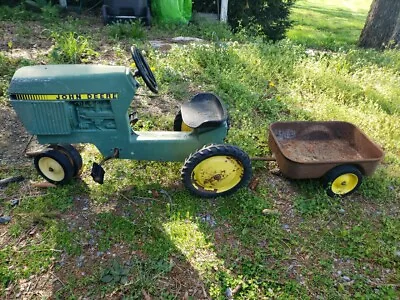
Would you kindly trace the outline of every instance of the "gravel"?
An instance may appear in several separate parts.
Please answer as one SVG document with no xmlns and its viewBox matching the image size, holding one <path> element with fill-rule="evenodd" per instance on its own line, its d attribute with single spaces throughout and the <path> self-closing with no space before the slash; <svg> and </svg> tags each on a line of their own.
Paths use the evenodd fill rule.
<svg viewBox="0 0 400 300">
<path fill-rule="evenodd" d="M 347 276 L 342 276 L 342 279 L 347 282 L 350 282 L 351 280 L 351 278 Z"/>
<path fill-rule="evenodd" d="M 4 217 L 0 217 L 0 224 L 6 224 L 10 222 L 12 218 L 9 216 L 2 216 Z"/>
<path fill-rule="evenodd" d="M 84 264 L 85 256 L 81 255 L 77 258 L 77 260 L 76 264 L 78 268 L 80 268 L 84 266 Z"/>
</svg>

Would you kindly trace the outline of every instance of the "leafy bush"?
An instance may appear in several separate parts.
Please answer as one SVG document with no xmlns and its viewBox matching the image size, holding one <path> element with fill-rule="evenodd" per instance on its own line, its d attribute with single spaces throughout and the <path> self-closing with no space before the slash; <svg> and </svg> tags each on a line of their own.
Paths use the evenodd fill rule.
<svg viewBox="0 0 400 300">
<path fill-rule="evenodd" d="M 85 62 L 87 62 L 91 59 L 98 56 L 98 53 L 92 49 L 88 39 L 72 32 L 60 34 L 58 33 L 53 33 L 52 36 L 55 41 L 55 45 L 51 53 L 52 60 L 58 63 L 66 63 L 75 64 Z"/>
<path fill-rule="evenodd" d="M 243 28 L 247 29 L 246 32 L 255 35 L 261 34 L 270 39 L 277 40 L 284 38 L 286 30 L 290 27 L 291 23 L 289 19 L 290 9 L 296 0 L 293 0 L 240 0 L 229 0 L 228 17 L 228 21 L 230 24 L 236 31 Z M 214 1 L 208 0 L 201 0 L 194 3 L 194 8 L 196 11 L 217 13 L 217 6 Z"/>
<path fill-rule="evenodd" d="M 114 260 L 111 267 L 103 270 L 101 278 L 102 283 L 118 283 L 125 284 L 128 282 L 128 278 L 129 270 L 119 263 L 118 261 Z"/>
<path fill-rule="evenodd" d="M 41 8 L 41 15 L 44 21 L 53 21 L 59 18 L 60 14 L 60 8 L 61 7 L 48 4 L 42 7 Z"/>
<path fill-rule="evenodd" d="M 7 6 L 3 5 L 5 6 L 1 6 L 0 13 L 0 21 L 11 21 L 20 20 L 24 21 L 29 20 L 37 20 L 39 15 L 35 14 L 33 14 L 30 12 L 24 9 L 23 5 L 19 5 L 15 7 L 11 7 Z"/>
<path fill-rule="evenodd" d="M 38 0 L 34 1 L 30 0 L 27 0 L 22 3 L 13 7 L 7 6 L 1 6 L 0 13 L 0 20 L 7 21 L 14 21 L 18 20 L 23 21 L 36 21 L 40 20 L 49 21 L 53 21 L 59 17 L 60 13 L 60 7 L 57 5 L 53 5 L 49 2 L 44 0 Z"/>
<path fill-rule="evenodd" d="M 296 0 L 254 0 L 250 1 L 236 0 L 231 0 L 229 3 L 229 22 L 234 28 L 238 28 L 241 26 L 247 27 L 256 25 L 260 26 L 261 31 L 270 39 L 277 40 L 284 38 L 286 30 L 290 27 L 291 23 L 289 19 L 290 9 Z"/>
</svg>

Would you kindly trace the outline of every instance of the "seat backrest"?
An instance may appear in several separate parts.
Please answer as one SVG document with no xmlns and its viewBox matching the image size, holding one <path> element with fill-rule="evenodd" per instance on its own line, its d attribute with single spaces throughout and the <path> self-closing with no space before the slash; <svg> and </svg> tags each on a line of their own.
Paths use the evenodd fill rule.
<svg viewBox="0 0 400 300">
<path fill-rule="evenodd" d="M 145 15 L 147 7 L 148 7 L 148 1 L 146 0 L 104 0 L 104 4 L 108 6 L 109 6 L 113 15 L 135 16 L 141 16 Z"/>
</svg>

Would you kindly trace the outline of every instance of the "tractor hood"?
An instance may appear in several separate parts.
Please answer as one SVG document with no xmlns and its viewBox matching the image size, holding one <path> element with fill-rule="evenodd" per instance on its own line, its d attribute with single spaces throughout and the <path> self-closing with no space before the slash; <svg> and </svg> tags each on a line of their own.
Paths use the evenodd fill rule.
<svg viewBox="0 0 400 300">
<path fill-rule="evenodd" d="M 9 92 L 11 99 L 18 100 L 86 100 L 118 99 L 122 95 L 133 95 L 137 87 L 137 83 L 130 74 L 129 68 L 122 66 L 88 65 L 39 65 L 23 67 L 16 71 L 10 83 Z"/>
</svg>

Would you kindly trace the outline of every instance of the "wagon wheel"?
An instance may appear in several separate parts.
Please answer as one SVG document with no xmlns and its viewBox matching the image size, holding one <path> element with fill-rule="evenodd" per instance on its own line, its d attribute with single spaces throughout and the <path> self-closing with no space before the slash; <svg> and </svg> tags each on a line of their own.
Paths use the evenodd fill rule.
<svg viewBox="0 0 400 300">
<path fill-rule="evenodd" d="M 328 195 L 332 197 L 337 196 L 341 196 L 341 197 L 349 195 L 354 192 L 358 189 L 362 182 L 363 175 L 358 168 L 352 165 L 344 165 L 333 168 L 324 175 L 323 180 L 323 184 L 326 191 Z"/>
<path fill-rule="evenodd" d="M 49 182 L 56 184 L 64 184 L 68 182 L 73 176 L 75 170 L 73 165 L 68 156 L 61 151 L 56 150 L 52 149 L 53 150 L 48 150 L 37 155 L 34 159 L 34 163 L 35 167 L 40 175 Z"/>
<path fill-rule="evenodd" d="M 234 192 L 247 183 L 250 179 L 252 173 L 250 160 L 247 154 L 236 146 L 224 145 L 213 145 L 207 146 L 192 154 L 189 157 L 185 162 L 181 173 L 183 182 L 186 188 L 195 195 L 206 198 L 228 195 Z"/>
<path fill-rule="evenodd" d="M 83 163 L 82 158 L 79 152 L 80 151 L 77 151 L 75 147 L 70 144 L 58 144 L 54 145 L 51 145 L 50 148 L 58 150 L 64 153 L 68 157 L 74 168 L 73 177 L 75 177 L 79 176 L 82 170 Z"/>
<path fill-rule="evenodd" d="M 179 111 L 175 117 L 174 122 L 174 123 L 173 127 L 174 131 L 180 131 L 189 132 L 193 131 L 193 129 L 183 122 L 181 111 Z"/>
</svg>

